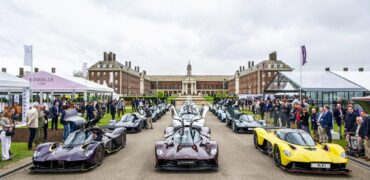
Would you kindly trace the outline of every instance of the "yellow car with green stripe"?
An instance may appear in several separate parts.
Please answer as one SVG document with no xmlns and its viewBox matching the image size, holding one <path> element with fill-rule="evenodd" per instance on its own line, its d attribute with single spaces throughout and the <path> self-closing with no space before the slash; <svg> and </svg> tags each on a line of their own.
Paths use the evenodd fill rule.
<svg viewBox="0 0 370 180">
<path fill-rule="evenodd" d="M 265 153 L 271 156 L 277 166 L 290 172 L 296 172 L 320 174 L 349 174 L 350 170 L 346 169 L 348 161 L 345 151 L 340 145 L 334 144 L 317 144 L 307 132 L 299 129 L 278 129 L 256 128 L 254 130 L 254 138 L 253 138 L 255 147 Z"/>
</svg>

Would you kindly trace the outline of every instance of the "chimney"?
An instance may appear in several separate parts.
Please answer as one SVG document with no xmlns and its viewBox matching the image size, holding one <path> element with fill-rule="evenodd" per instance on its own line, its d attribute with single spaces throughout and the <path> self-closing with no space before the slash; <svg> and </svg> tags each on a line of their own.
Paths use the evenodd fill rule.
<svg viewBox="0 0 370 180">
<path fill-rule="evenodd" d="M 143 70 L 144 77 L 146 74 L 146 70 Z"/>
<path fill-rule="evenodd" d="M 56 69 L 57 68 L 53 67 L 52 66 L 51 71 L 54 75 L 56 73 Z"/>
<path fill-rule="evenodd" d="M 344 67 L 343 70 L 344 71 L 348 71 L 348 67 Z"/>
<path fill-rule="evenodd" d="M 125 66 L 128 67 L 128 63 L 129 62 L 125 61 Z"/>
<path fill-rule="evenodd" d="M 37 73 L 39 70 L 39 68 L 34 68 L 34 72 Z"/>
<path fill-rule="evenodd" d="M 19 68 L 19 77 L 23 77 L 24 75 L 24 68 Z"/>
<path fill-rule="evenodd" d="M 239 69 L 240 73 L 242 70 L 242 66 L 240 66 Z"/>
<path fill-rule="evenodd" d="M 250 68 L 251 64 L 250 60 L 249 62 L 248 60 L 248 68 Z"/>
<path fill-rule="evenodd" d="M 7 69 L 6 68 L 2 68 L 2 72 L 6 73 L 7 71 Z"/>
<path fill-rule="evenodd" d="M 113 55 L 112 60 L 115 61 L 116 59 L 116 54 L 114 52 Z"/>
<path fill-rule="evenodd" d="M 325 71 L 330 71 L 330 69 L 331 68 L 327 67 L 326 66 Z"/>
<path fill-rule="evenodd" d="M 141 67 L 137 66 L 137 72 L 140 72 L 140 68 Z"/>
<path fill-rule="evenodd" d="M 255 66 L 254 65 L 254 61 L 251 61 L 251 67 Z"/>
<path fill-rule="evenodd" d="M 131 68 L 131 61 L 128 62 L 128 67 Z"/>
<path fill-rule="evenodd" d="M 358 72 L 363 72 L 364 70 L 363 66 L 362 68 L 361 66 L 358 70 L 360 71 Z"/>
<path fill-rule="evenodd" d="M 269 54 L 269 60 L 274 61 L 278 60 L 277 59 L 277 52 L 275 51 Z"/>
<path fill-rule="evenodd" d="M 245 66 L 243 66 L 242 70 L 244 71 L 245 70 Z"/>
<path fill-rule="evenodd" d="M 109 52 L 108 57 L 108 61 L 112 61 L 112 52 Z"/>
<path fill-rule="evenodd" d="M 104 54 L 104 59 L 102 60 L 107 61 L 108 60 L 108 56 L 107 52 L 102 53 Z"/>
<path fill-rule="evenodd" d="M 134 66 L 134 71 L 137 71 L 137 66 Z"/>
</svg>

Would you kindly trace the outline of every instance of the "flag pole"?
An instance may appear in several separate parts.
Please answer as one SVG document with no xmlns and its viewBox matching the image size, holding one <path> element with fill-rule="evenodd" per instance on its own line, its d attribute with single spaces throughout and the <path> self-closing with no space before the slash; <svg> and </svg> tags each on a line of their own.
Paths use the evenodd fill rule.
<svg viewBox="0 0 370 180">
<path fill-rule="evenodd" d="M 304 54 L 300 53 L 301 54 L 300 65 L 300 90 L 299 94 L 300 92 L 299 97 L 300 99 L 298 100 L 302 101 L 302 76 L 303 62 L 303 55 Z"/>
</svg>

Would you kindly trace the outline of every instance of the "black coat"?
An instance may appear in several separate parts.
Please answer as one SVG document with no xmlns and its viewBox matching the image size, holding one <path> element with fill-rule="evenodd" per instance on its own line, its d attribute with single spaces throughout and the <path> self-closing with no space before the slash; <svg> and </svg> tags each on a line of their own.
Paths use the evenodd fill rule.
<svg viewBox="0 0 370 180">
<path fill-rule="evenodd" d="M 61 113 L 61 109 L 58 108 L 57 110 L 57 107 L 54 106 L 50 108 L 51 118 L 53 119 L 57 119 L 58 118 L 60 113 Z"/>
<path fill-rule="evenodd" d="M 351 131 L 352 130 L 356 123 L 356 119 L 357 115 L 354 111 L 353 113 L 347 113 L 345 117 L 345 127 L 347 132 Z"/>
<path fill-rule="evenodd" d="M 341 117 L 342 118 L 340 115 L 340 111 L 337 109 L 335 109 L 333 115 L 335 119 L 338 126 L 341 125 L 342 121 Z M 346 117 L 346 113 L 343 108 L 341 109 L 342 113 L 343 119 Z"/>
<path fill-rule="evenodd" d="M 368 117 L 364 118 L 363 125 L 364 123 L 364 129 L 365 127 L 364 132 L 364 136 L 368 136 L 366 137 L 370 138 L 370 116 L 366 116 Z"/>
<path fill-rule="evenodd" d="M 309 125 L 309 114 L 307 112 L 305 113 L 302 112 L 300 115 L 300 124 L 305 126 L 308 127 Z"/>
</svg>

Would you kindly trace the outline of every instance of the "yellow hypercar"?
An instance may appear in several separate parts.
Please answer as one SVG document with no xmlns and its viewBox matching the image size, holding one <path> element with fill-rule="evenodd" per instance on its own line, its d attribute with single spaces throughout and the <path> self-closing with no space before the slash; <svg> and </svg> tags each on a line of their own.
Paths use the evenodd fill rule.
<svg viewBox="0 0 370 180">
<path fill-rule="evenodd" d="M 345 150 L 340 146 L 336 144 L 316 144 L 310 135 L 303 130 L 295 129 L 276 129 L 254 128 L 254 144 L 256 148 L 271 156 L 277 166 L 290 172 L 298 172 L 320 174 L 349 174 L 351 170 L 345 169 L 348 162 L 348 158 L 346 157 Z"/>
</svg>

